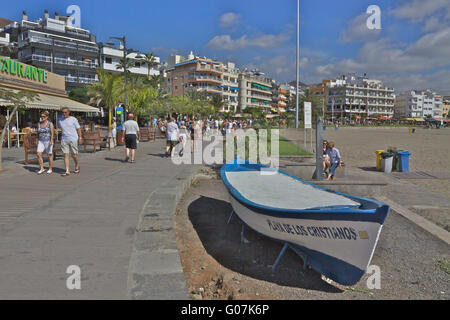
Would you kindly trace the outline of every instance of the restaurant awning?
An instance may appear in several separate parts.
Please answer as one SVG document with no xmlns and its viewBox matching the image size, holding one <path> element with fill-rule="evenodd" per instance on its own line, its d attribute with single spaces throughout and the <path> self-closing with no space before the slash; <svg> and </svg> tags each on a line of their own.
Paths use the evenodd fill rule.
<svg viewBox="0 0 450 320">
<path fill-rule="evenodd" d="M 422 118 L 414 118 L 414 121 L 420 122 L 424 122 L 426 121 Z"/>
<path fill-rule="evenodd" d="M 54 96 L 46 94 L 38 93 L 35 101 L 25 103 L 25 107 L 31 109 L 59 110 L 65 107 L 69 108 L 70 111 L 77 112 L 87 112 L 98 113 L 99 109 L 67 98 L 58 96 Z M 0 105 L 10 105 L 12 104 L 8 101 L 0 99 Z"/>
</svg>

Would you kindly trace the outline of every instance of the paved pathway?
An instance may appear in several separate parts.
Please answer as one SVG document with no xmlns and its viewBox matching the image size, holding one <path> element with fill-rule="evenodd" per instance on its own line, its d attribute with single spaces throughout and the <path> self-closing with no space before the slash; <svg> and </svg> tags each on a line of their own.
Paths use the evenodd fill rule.
<svg viewBox="0 0 450 320">
<path fill-rule="evenodd" d="M 151 193 L 164 183 L 174 179 L 187 168 L 175 165 L 169 160 L 162 157 L 163 141 L 140 143 L 136 164 L 123 163 L 123 148 L 109 152 L 104 151 L 93 154 L 82 154 L 80 164 L 81 174 L 63 178 L 58 174 L 47 176 L 37 176 L 34 172 L 37 168 L 37 164 L 21 167 L 11 162 L 5 166 L 11 168 L 0 175 L 0 299 L 129 299 L 127 284 L 130 259 L 134 244 L 136 227 L 141 213 Z M 66 281 L 69 276 L 66 272 L 69 265 L 78 265 L 81 269 L 81 290 L 67 290 Z M 54 166 L 61 169 L 64 163 L 59 159 Z"/>
</svg>

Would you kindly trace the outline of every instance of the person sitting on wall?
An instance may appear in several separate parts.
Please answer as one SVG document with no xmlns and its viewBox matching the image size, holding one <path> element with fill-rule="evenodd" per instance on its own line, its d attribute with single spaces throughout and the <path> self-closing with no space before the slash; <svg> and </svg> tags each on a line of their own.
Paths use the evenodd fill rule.
<svg viewBox="0 0 450 320">
<path fill-rule="evenodd" d="M 339 150 L 334 146 L 334 142 L 330 141 L 331 142 L 328 142 L 327 150 L 327 154 L 330 160 L 330 168 L 327 179 L 326 180 L 334 179 L 334 174 L 337 167 L 341 168 L 342 167 L 341 162 L 341 156 Z"/>
<path fill-rule="evenodd" d="M 326 170 L 330 168 L 330 159 L 327 152 L 328 142 L 327 140 L 323 140 L 323 172 L 325 176 L 327 172 L 328 171 Z"/>
</svg>

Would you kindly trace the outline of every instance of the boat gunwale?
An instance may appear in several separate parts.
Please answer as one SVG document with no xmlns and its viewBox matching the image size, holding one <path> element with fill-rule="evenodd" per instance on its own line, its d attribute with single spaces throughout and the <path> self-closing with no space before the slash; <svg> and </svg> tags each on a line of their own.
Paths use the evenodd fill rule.
<svg viewBox="0 0 450 320">
<path fill-rule="evenodd" d="M 325 188 L 303 180 L 278 169 L 269 167 L 262 164 L 250 163 L 249 161 L 235 160 L 234 162 L 223 165 L 220 173 L 222 180 L 232 196 L 239 202 L 246 206 L 253 208 L 254 211 L 267 215 L 285 218 L 298 218 L 302 219 L 306 218 L 320 220 L 339 220 L 368 221 L 376 222 L 383 224 L 389 210 L 388 206 L 380 201 L 346 194 L 338 191 Z M 251 171 L 256 171 L 261 168 L 269 168 L 303 183 L 323 191 L 332 193 L 352 199 L 360 203 L 358 208 L 347 206 L 344 208 L 334 207 L 320 207 L 304 209 L 290 209 L 286 208 L 272 207 L 256 203 L 246 198 L 231 184 L 226 176 L 226 172 Z M 361 207 L 367 205 L 373 208 L 361 209 Z M 381 210 L 386 206 L 388 210 Z M 230 169 L 241 169 L 239 170 L 228 170 Z"/>
</svg>

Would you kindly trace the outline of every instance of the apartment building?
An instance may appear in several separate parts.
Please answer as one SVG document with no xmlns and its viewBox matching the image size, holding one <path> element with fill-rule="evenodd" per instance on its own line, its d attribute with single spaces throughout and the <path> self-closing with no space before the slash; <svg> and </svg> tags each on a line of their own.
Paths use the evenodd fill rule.
<svg viewBox="0 0 450 320">
<path fill-rule="evenodd" d="M 209 98 L 213 95 L 222 95 L 223 91 L 223 84 L 222 79 L 223 71 L 223 64 L 221 62 L 204 57 L 202 58 L 194 56 L 192 53 L 184 57 L 178 55 L 169 57 L 168 67 L 166 71 L 167 76 L 166 81 L 166 87 L 169 94 L 178 97 L 184 97 L 188 91 L 193 90 L 204 92 Z"/>
<path fill-rule="evenodd" d="M 272 79 L 265 77 L 263 73 L 255 70 L 250 71 L 246 71 L 239 74 L 239 102 L 241 111 L 245 112 L 245 109 L 250 108 L 259 108 L 268 113 L 271 110 L 273 102 L 273 88 L 275 83 Z"/>
<path fill-rule="evenodd" d="M 239 99 L 238 95 L 239 91 L 239 70 L 233 62 L 228 62 L 223 64 L 222 75 L 222 83 L 221 87 L 222 91 L 223 100 L 225 103 L 221 111 L 226 112 L 238 112 L 239 108 Z"/>
<path fill-rule="evenodd" d="M 21 22 L 13 22 L 4 27 L 4 31 L 10 35 L 10 40 L 17 44 L 19 61 L 56 73 L 65 77 L 67 90 L 77 87 L 82 87 L 93 82 L 98 81 L 96 70 L 99 66 L 99 48 L 96 42 L 96 37 L 88 30 L 72 26 L 70 18 L 65 16 L 60 16 L 56 12 L 53 18 L 50 17 L 48 11 L 44 10 L 44 17 L 34 21 L 29 21 L 25 11 L 23 11 Z"/>
<path fill-rule="evenodd" d="M 4 18 L 0 18 L 0 56 L 10 57 L 8 58 L 16 59 L 17 52 L 17 48 L 13 45 L 15 44 L 10 41 L 10 34 L 5 32 L 4 30 L 5 26 L 6 26 L 12 23 L 13 21 Z"/>
<path fill-rule="evenodd" d="M 375 80 L 369 79 L 366 75 L 362 76 L 358 76 L 354 73 L 350 73 L 346 76 L 344 75 L 337 79 L 326 82 L 326 112 L 329 116 L 336 117 L 371 117 L 376 118 L 391 119 L 394 114 L 394 100 L 395 98 L 394 89 L 384 86 L 380 80 Z"/>
<path fill-rule="evenodd" d="M 124 72 L 123 68 L 118 68 L 120 61 L 124 56 L 124 48 L 121 44 L 116 47 L 111 47 L 103 44 L 99 44 L 100 48 L 100 52 L 101 58 L 100 57 L 101 65 L 102 69 L 112 73 L 122 73 Z M 152 76 L 160 74 L 159 68 L 160 62 L 160 57 L 154 56 L 154 60 L 157 64 L 149 69 L 147 64 L 142 61 L 144 54 L 137 52 L 127 52 L 127 58 L 133 62 L 133 67 L 128 70 L 130 73 L 135 74 L 147 76 Z"/>
<path fill-rule="evenodd" d="M 443 99 L 443 108 L 442 112 L 443 118 L 450 118 L 450 96 L 444 96 Z"/>
<path fill-rule="evenodd" d="M 428 89 L 429 90 L 414 90 L 402 93 L 396 98 L 395 109 L 396 117 L 415 118 L 428 118 L 430 117 L 437 120 L 442 120 L 443 110 L 443 97 Z"/>
<path fill-rule="evenodd" d="M 288 84 L 274 84 L 273 89 L 274 94 L 273 97 L 272 111 L 279 113 L 282 113 L 288 111 L 289 102 L 293 97 L 295 100 L 295 87 L 292 86 Z"/>
</svg>

